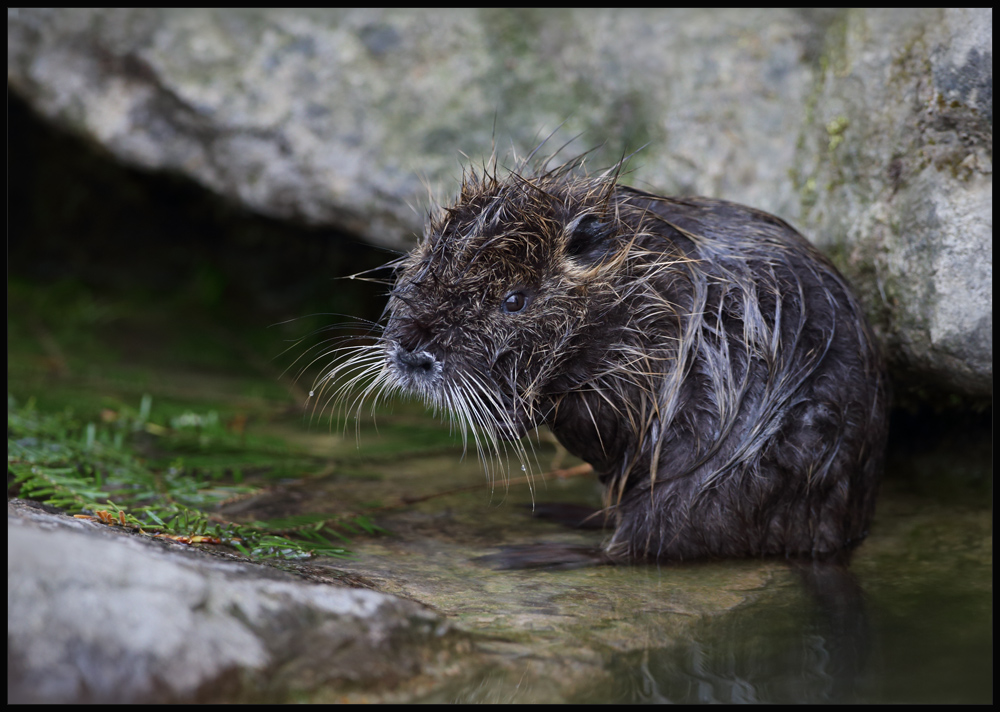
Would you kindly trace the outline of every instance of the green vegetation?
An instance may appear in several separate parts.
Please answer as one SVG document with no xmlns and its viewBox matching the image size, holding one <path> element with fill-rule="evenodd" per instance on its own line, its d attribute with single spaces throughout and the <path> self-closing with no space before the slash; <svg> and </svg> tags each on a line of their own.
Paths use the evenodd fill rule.
<svg viewBox="0 0 1000 712">
<path fill-rule="evenodd" d="M 374 533 L 379 529 L 363 516 L 345 518 L 322 514 L 299 514 L 269 521 L 233 522 L 216 511 L 221 505 L 254 496 L 265 488 L 246 482 L 245 473 L 237 467 L 193 465 L 198 449 L 225 450 L 241 438 L 238 422 L 223 423 L 215 411 L 201 414 L 186 411 L 169 419 L 167 426 L 150 420 L 152 400 L 147 394 L 138 409 L 103 410 L 98 421 L 76 418 L 70 409 L 58 414 L 41 413 L 31 401 L 21 407 L 8 395 L 8 493 L 61 508 L 73 514 L 87 514 L 107 524 L 132 528 L 154 536 L 165 536 L 188 543 L 225 544 L 252 558 L 302 558 L 312 556 L 350 556 L 345 546 L 349 534 Z M 139 456 L 140 448 L 160 456 Z M 195 453 L 195 457 L 174 456 L 183 451 Z"/>
<path fill-rule="evenodd" d="M 385 473 L 410 456 L 443 450 L 460 451 L 460 442 L 418 403 L 379 402 L 377 427 L 367 404 L 358 423 L 332 420 L 335 409 L 325 396 L 309 403 L 308 390 L 344 339 L 367 334 L 383 309 L 385 285 L 337 278 L 378 267 L 392 256 L 328 228 L 307 228 L 253 214 L 178 176 L 127 169 L 75 136 L 52 129 L 13 96 L 9 118 L 12 136 L 7 298 L 8 497 L 25 497 L 151 535 L 210 537 L 255 557 L 346 556 L 346 541 L 377 530 L 364 516 L 397 493 L 382 481 Z"/>
</svg>

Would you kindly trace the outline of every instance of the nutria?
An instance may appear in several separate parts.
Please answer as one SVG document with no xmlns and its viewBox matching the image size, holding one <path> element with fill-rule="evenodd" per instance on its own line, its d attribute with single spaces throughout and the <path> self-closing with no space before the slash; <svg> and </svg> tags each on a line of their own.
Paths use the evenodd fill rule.
<svg viewBox="0 0 1000 712">
<path fill-rule="evenodd" d="M 393 265 L 398 273 L 387 306 L 388 319 L 376 343 L 358 347 L 320 379 L 323 387 L 347 373 L 351 385 L 366 384 L 362 398 L 399 389 L 417 395 L 470 429 L 485 463 L 511 445 L 524 464 L 528 459 L 520 437 L 544 423 L 567 450 L 591 464 L 606 487 L 605 513 L 614 529 L 602 556 L 613 561 L 778 555 L 821 557 L 849 550 L 866 536 L 872 516 L 887 430 L 887 382 L 882 359 L 860 306 L 835 266 L 785 221 L 761 211 L 716 199 L 664 197 L 619 184 L 620 166 L 595 176 L 575 162 L 530 173 L 523 163 L 503 178 L 494 167 L 467 171 L 456 204 L 432 214 L 419 246 Z"/>
</svg>

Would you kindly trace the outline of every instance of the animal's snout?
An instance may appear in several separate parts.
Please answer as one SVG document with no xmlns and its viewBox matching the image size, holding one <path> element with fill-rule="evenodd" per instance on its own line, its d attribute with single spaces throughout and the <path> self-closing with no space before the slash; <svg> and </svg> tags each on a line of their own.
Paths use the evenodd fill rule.
<svg viewBox="0 0 1000 712">
<path fill-rule="evenodd" d="M 426 351 L 410 351 L 400 347 L 395 354 L 398 365 L 404 370 L 417 374 L 421 373 L 429 375 L 433 373 L 435 367 L 438 363 L 437 359 L 430 353 Z"/>
<path fill-rule="evenodd" d="M 439 386 L 443 367 L 442 361 L 429 351 L 421 349 L 408 349 L 401 345 L 397 344 L 389 351 L 389 364 L 399 384 L 403 387 L 426 395 Z"/>
</svg>

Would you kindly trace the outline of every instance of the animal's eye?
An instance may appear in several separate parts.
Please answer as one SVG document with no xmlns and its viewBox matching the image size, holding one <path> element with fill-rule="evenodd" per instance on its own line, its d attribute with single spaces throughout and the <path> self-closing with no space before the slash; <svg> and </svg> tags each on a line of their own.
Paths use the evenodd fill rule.
<svg viewBox="0 0 1000 712">
<path fill-rule="evenodd" d="M 502 305 L 502 310 L 506 313 L 515 313 L 520 312 L 526 308 L 530 300 L 530 296 L 522 291 L 512 291 L 506 296 Z"/>
</svg>

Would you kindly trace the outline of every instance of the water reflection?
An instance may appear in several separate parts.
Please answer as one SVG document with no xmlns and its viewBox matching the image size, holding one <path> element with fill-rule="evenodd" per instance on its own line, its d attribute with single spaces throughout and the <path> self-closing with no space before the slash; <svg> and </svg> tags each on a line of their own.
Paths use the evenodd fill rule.
<svg viewBox="0 0 1000 712">
<path fill-rule="evenodd" d="M 752 606 L 703 620 L 695 628 L 691 640 L 668 647 L 621 655 L 610 662 L 617 687 L 612 696 L 620 701 L 688 703 L 752 703 L 855 702 L 871 649 L 870 626 L 861 592 L 850 573 L 841 568 L 813 570 L 808 568 L 801 570 L 803 580 L 815 595 L 777 606 Z"/>
</svg>

